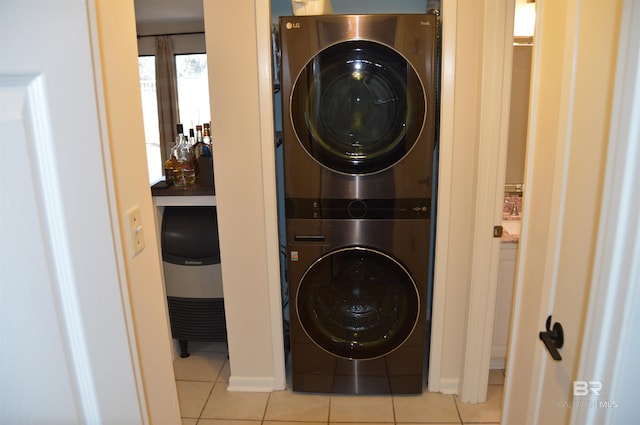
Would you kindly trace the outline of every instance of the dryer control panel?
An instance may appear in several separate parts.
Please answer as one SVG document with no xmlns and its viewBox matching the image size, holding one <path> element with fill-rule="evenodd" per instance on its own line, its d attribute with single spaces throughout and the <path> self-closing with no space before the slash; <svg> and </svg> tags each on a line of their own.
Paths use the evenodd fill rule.
<svg viewBox="0 0 640 425">
<path fill-rule="evenodd" d="M 390 199 L 324 199 L 302 198 L 289 198 L 285 200 L 286 219 L 431 219 L 431 198 Z"/>
</svg>

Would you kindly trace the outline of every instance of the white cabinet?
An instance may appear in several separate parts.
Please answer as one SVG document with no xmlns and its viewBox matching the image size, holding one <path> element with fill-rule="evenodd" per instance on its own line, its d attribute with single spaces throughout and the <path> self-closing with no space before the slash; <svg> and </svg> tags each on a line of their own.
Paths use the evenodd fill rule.
<svg viewBox="0 0 640 425">
<path fill-rule="evenodd" d="M 494 324 L 494 331 L 490 369 L 504 369 L 507 350 L 507 345 L 511 315 L 511 310 L 516 261 L 517 243 L 502 243 L 501 246 L 498 277 L 496 306 Z"/>
</svg>

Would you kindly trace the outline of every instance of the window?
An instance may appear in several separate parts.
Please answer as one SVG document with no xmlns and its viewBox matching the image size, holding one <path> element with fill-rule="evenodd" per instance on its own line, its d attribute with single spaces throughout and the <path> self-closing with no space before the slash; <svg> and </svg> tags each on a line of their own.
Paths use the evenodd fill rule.
<svg viewBox="0 0 640 425">
<path fill-rule="evenodd" d="M 195 129 L 196 125 L 211 121 L 209 98 L 207 59 L 206 54 L 177 54 L 175 58 L 179 115 L 187 136 L 189 129 Z M 139 56 L 140 85 L 141 89 L 149 181 L 153 183 L 162 178 L 164 173 L 161 155 L 156 84 L 155 56 Z"/>
<path fill-rule="evenodd" d="M 138 58 L 142 101 L 143 116 L 148 170 L 150 182 L 154 182 L 163 177 L 163 166 L 161 158 L 159 130 L 158 113 L 156 90 L 155 63 L 155 56 L 142 56 Z"/>
<path fill-rule="evenodd" d="M 206 54 L 183 54 L 175 56 L 179 110 L 180 119 L 184 127 L 185 133 L 188 134 L 188 129 L 195 129 L 196 125 L 211 121 L 209 98 L 209 94 L 207 64 L 207 59 Z"/>
</svg>

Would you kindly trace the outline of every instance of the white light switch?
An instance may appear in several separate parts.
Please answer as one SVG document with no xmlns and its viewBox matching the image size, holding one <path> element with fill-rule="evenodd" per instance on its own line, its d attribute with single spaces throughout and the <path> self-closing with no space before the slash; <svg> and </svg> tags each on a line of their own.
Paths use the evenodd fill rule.
<svg viewBox="0 0 640 425">
<path fill-rule="evenodd" d="M 130 237 L 131 258 L 139 253 L 145 246 L 144 236 L 143 229 L 139 207 L 137 205 L 129 209 L 126 214 L 128 221 Z"/>
</svg>

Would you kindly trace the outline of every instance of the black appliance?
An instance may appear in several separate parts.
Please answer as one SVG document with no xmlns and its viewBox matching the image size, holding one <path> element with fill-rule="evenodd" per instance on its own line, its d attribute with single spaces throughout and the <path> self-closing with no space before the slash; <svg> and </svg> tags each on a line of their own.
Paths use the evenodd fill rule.
<svg viewBox="0 0 640 425">
<path fill-rule="evenodd" d="M 292 389 L 296 391 L 371 394 L 421 393 L 424 387 L 431 221 L 431 205 L 436 112 L 437 15 L 339 15 L 280 17 L 283 126 L 284 190 L 286 219 Z"/>
<path fill-rule="evenodd" d="M 181 207 L 164 207 L 161 238 L 164 277 L 172 337 L 178 340 L 180 345 L 181 357 L 188 357 L 188 341 L 227 341 L 220 259 L 216 206 Z"/>
</svg>

